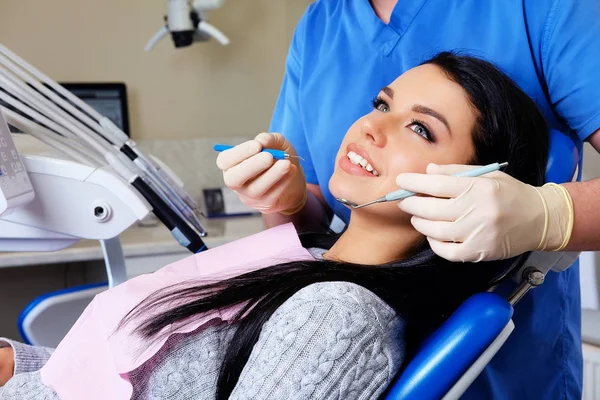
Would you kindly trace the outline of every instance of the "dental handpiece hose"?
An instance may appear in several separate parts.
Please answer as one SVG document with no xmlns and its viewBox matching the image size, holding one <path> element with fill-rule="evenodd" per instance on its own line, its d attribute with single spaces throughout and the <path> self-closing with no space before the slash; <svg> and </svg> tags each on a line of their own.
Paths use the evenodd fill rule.
<svg viewBox="0 0 600 400">
<path fill-rule="evenodd" d="M 134 172 L 130 166 L 120 160 L 111 144 L 126 142 L 129 138 L 113 124 L 107 123 L 108 119 L 101 116 L 98 112 L 48 77 L 0 44 L 0 64 L 7 68 L 0 68 L 0 83 L 3 88 L 9 89 L 10 96 L 0 91 L 0 97 L 9 104 L 27 115 L 28 119 L 39 121 L 52 130 L 46 128 L 35 133 L 46 134 L 54 132 L 61 137 L 73 141 L 73 150 L 77 149 L 76 142 L 85 146 L 88 154 L 93 153 L 95 158 L 101 157 L 107 163 L 123 178 L 131 183 L 152 207 L 155 214 L 168 228 L 179 243 L 195 253 L 205 250 L 206 247 L 199 235 L 186 221 L 187 218 L 192 226 L 197 224 L 201 228 L 193 213 L 181 205 L 180 197 L 176 195 L 177 187 L 173 186 L 174 190 L 163 190 L 160 179 L 157 187 L 153 188 Z M 148 176 L 151 171 L 140 171 Z M 64 100 L 70 100 L 78 109 Z M 173 209 L 168 205 L 174 200 Z M 166 195 L 167 202 L 160 196 Z M 128 157 L 135 163 L 135 158 Z"/>
<path fill-rule="evenodd" d="M 160 178 L 155 170 L 126 143 L 119 150 L 124 154 L 142 170 L 146 175 L 152 189 L 156 190 L 166 203 L 173 207 L 175 212 L 182 218 L 188 221 L 193 227 L 199 231 L 201 236 L 205 236 L 206 234 L 193 210 L 185 200 L 179 196 L 179 192 L 175 191 L 176 186 L 171 185 Z"/>
<path fill-rule="evenodd" d="M 193 253 L 198 253 L 207 249 L 205 244 L 197 233 L 166 204 L 159 195 L 154 192 L 140 177 L 136 177 L 131 183 L 150 204 L 153 208 L 153 212 L 162 223 L 169 229 L 171 233 L 180 244 L 185 247 Z"/>
</svg>

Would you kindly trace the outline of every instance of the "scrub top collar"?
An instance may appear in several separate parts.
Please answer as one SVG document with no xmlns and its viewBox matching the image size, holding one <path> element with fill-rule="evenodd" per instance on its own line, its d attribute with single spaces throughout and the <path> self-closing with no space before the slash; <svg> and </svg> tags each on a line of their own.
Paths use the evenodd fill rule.
<svg viewBox="0 0 600 400">
<path fill-rule="evenodd" d="M 369 41 L 385 56 L 389 55 L 407 30 L 427 0 L 399 0 L 392 13 L 389 24 L 385 24 L 376 14 L 369 0 L 350 0 L 356 20 L 361 27 Z"/>
</svg>

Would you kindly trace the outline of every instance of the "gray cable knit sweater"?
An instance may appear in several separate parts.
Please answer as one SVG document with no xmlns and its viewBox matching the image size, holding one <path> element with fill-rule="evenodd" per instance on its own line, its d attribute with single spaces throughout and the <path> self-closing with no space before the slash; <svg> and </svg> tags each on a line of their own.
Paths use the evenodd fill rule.
<svg viewBox="0 0 600 400">
<path fill-rule="evenodd" d="M 282 305 L 265 324 L 230 399 L 299 399 L 377 399 L 399 369 L 403 359 L 403 322 L 391 308 L 371 292 L 357 285 L 343 282 L 330 282 L 311 285 L 299 291 Z M 214 399 L 218 374 L 226 348 L 236 329 L 235 325 L 218 324 L 190 334 L 172 336 L 159 352 L 129 376 L 134 390 L 132 398 L 138 400 L 167 399 L 171 400 Z M 42 384 L 39 371 L 51 354 L 51 349 L 28 346 L 0 338 L 0 347 L 12 346 L 15 352 L 15 375 L 0 391 L 0 400 L 55 400 L 59 398 L 55 392 Z"/>
</svg>

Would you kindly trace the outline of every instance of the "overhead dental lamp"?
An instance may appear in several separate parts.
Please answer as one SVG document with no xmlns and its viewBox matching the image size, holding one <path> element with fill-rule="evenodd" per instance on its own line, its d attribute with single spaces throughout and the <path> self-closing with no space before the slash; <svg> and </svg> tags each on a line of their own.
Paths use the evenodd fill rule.
<svg viewBox="0 0 600 400">
<path fill-rule="evenodd" d="M 226 0 L 196 0 L 192 2 L 191 0 L 166 0 L 167 12 L 165 19 L 165 26 L 161 27 L 149 41 L 146 45 L 145 51 L 149 51 L 162 39 L 170 34 L 176 48 L 180 48 L 190 46 L 193 42 L 207 41 L 213 38 L 223 45 L 229 44 L 229 38 L 217 28 L 207 21 L 206 12 L 212 10 L 222 7 Z"/>
</svg>

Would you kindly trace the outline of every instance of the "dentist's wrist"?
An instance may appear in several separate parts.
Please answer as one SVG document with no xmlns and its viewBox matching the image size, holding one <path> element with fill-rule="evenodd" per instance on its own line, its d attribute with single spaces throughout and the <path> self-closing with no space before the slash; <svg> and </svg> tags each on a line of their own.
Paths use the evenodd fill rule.
<svg viewBox="0 0 600 400">
<path fill-rule="evenodd" d="M 574 219 L 574 212 L 572 199 L 567 189 L 563 186 L 552 183 L 549 183 L 540 188 L 536 188 L 541 198 L 543 204 L 545 217 L 544 229 L 538 246 L 535 250 L 546 251 L 562 251 L 568 244 L 572 234 Z"/>
<path fill-rule="evenodd" d="M 286 210 L 279 211 L 281 215 L 291 216 L 296 214 L 302 210 L 306 204 L 308 197 L 308 190 L 305 188 L 303 192 L 303 195 L 299 203 L 298 203 L 294 206 Z"/>
</svg>

